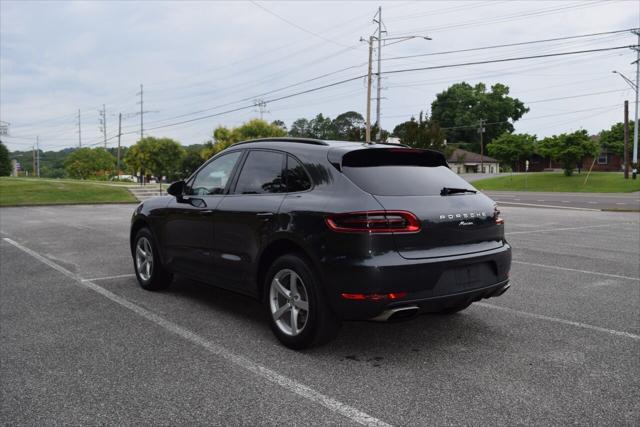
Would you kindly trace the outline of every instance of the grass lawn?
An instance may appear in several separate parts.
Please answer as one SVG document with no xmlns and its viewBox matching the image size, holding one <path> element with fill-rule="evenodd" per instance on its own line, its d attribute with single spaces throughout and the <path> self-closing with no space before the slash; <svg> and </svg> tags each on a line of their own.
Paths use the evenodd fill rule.
<svg viewBox="0 0 640 427">
<path fill-rule="evenodd" d="M 630 179 L 625 180 L 622 173 L 612 172 L 592 172 L 585 186 L 584 181 L 587 173 L 575 174 L 570 177 L 565 177 L 562 172 L 558 173 L 552 172 L 532 172 L 526 174 L 508 175 L 476 181 L 472 183 L 477 189 L 484 190 L 562 192 L 600 192 L 604 193 L 615 192 L 627 192 L 640 191 L 640 177 L 635 180 Z"/>
<path fill-rule="evenodd" d="M 62 181 L 32 178 L 14 178 L 2 177 L 0 181 L 0 206 L 31 205 L 66 204 L 132 202 L 137 202 L 126 188 L 89 182 L 63 180 Z"/>
</svg>

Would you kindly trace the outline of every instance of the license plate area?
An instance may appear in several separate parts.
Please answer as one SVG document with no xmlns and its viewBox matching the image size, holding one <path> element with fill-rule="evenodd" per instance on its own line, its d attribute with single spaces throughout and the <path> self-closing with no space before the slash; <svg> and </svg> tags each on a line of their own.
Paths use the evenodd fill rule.
<svg viewBox="0 0 640 427">
<path fill-rule="evenodd" d="M 434 290 L 434 296 L 442 295 L 476 289 L 493 284 L 497 282 L 497 275 L 495 263 L 489 262 L 476 263 L 460 266 L 449 269 L 442 274 L 440 279 Z"/>
</svg>

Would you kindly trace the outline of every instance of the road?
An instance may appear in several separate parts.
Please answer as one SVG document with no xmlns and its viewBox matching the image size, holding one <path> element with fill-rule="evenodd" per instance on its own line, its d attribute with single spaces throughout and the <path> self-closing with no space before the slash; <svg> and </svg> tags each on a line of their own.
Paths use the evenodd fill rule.
<svg viewBox="0 0 640 427">
<path fill-rule="evenodd" d="M 540 207 L 565 208 L 570 208 L 588 210 L 607 210 L 640 211 L 640 193 L 565 193 L 543 192 L 519 192 L 497 191 L 483 191 L 502 206 Z"/>
<path fill-rule="evenodd" d="M 168 291 L 152 293 L 137 287 L 128 250 L 128 226 L 132 205 L 93 206 L 16 208 L 0 208 L 0 378 L 1 388 L 0 425 L 82 424 L 243 425 L 283 424 L 392 425 L 448 425 L 581 424 L 638 425 L 640 418 L 640 281 L 640 222 L 636 213 L 503 207 L 507 233 L 514 248 L 511 290 L 500 298 L 483 301 L 454 316 L 422 316 L 409 322 L 386 324 L 362 322 L 345 323 L 337 339 L 324 347 L 298 353 L 281 347 L 271 334 L 257 301 L 179 278 Z"/>
</svg>

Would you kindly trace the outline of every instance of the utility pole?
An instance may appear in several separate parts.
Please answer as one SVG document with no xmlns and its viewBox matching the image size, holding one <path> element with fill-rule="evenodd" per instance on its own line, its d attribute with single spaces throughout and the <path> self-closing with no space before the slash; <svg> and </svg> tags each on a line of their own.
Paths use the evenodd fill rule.
<svg viewBox="0 0 640 427">
<path fill-rule="evenodd" d="M 366 118 L 366 142 L 369 143 L 371 142 L 371 100 L 372 78 L 372 63 L 373 41 L 373 36 L 370 36 L 368 42 L 368 63 L 367 86 L 367 95 Z"/>
<path fill-rule="evenodd" d="M 78 127 L 79 146 L 80 147 L 82 147 L 81 128 L 81 111 L 79 108 L 78 113 L 77 119 L 78 121 L 77 123 Z"/>
<path fill-rule="evenodd" d="M 480 153 L 481 157 L 480 161 L 481 167 L 480 173 L 484 173 L 484 157 L 483 138 L 483 134 L 485 130 L 484 127 L 484 119 L 480 119 L 479 124 L 478 132 L 480 136 Z"/>
<path fill-rule="evenodd" d="M 377 21 L 376 21 L 374 16 L 374 22 L 378 23 L 377 38 L 378 45 L 377 56 L 377 76 L 376 119 L 376 124 L 378 127 L 376 135 L 376 141 L 380 143 L 381 135 L 380 110 L 381 106 L 381 56 L 382 34 L 382 24 L 381 6 L 379 6 L 377 16 Z"/>
<path fill-rule="evenodd" d="M 367 93 L 367 123 L 366 130 L 367 134 L 366 138 L 367 142 L 371 142 L 371 114 L 370 110 L 372 79 L 373 44 L 374 40 L 377 41 L 377 79 L 376 114 L 376 119 L 375 123 L 377 130 L 375 137 L 376 142 L 380 142 L 381 138 L 381 90 L 382 86 L 381 67 L 381 62 L 382 58 L 381 51 L 382 42 L 385 42 L 385 46 L 413 39 L 418 39 L 431 40 L 431 38 L 426 36 L 412 35 L 393 37 L 382 37 L 383 33 L 387 34 L 387 30 L 383 30 L 384 24 L 382 20 L 382 9 L 380 6 L 377 12 L 374 16 L 373 20 L 378 26 L 374 34 L 370 36 L 368 40 L 369 46 Z M 366 41 L 362 36 L 359 41 Z M 391 40 L 395 40 L 391 43 L 386 43 Z"/>
<path fill-rule="evenodd" d="M 40 177 L 40 165 L 39 140 L 39 136 L 36 136 L 36 172 L 35 172 L 37 177 Z"/>
<path fill-rule="evenodd" d="M 36 160 L 35 147 L 35 143 L 32 147 L 32 175 L 35 176 L 36 176 Z"/>
<path fill-rule="evenodd" d="M 122 136 L 121 129 L 122 113 L 119 113 L 118 124 L 118 136 L 117 157 L 117 170 L 118 178 L 120 175 L 120 166 L 121 146 L 121 134 Z"/>
<path fill-rule="evenodd" d="M 140 92 L 137 94 L 140 95 L 140 138 L 142 141 L 143 137 L 143 117 L 144 113 L 143 104 L 143 84 L 140 84 Z"/>
<path fill-rule="evenodd" d="M 629 138 L 629 117 L 628 102 L 626 99 L 624 102 L 624 147 L 623 151 L 624 173 L 624 179 L 629 179 L 629 158 L 628 154 Z"/>
<path fill-rule="evenodd" d="M 106 150 L 107 146 L 107 138 L 106 117 L 106 108 L 104 103 L 103 106 L 102 110 L 99 110 L 99 114 L 100 120 L 99 119 L 100 126 L 100 130 L 103 134 L 104 140 L 104 147 Z"/>
<path fill-rule="evenodd" d="M 638 162 L 638 129 L 639 125 L 638 120 L 638 110 L 640 75 L 640 47 L 635 47 L 637 58 L 635 62 L 636 66 L 635 98 L 635 108 L 634 131 L 634 138 L 632 158 L 633 158 L 633 167 L 632 176 L 635 181 L 637 176 Z M 632 32 L 638 36 L 638 45 L 640 45 L 640 31 L 635 30 Z"/>
<path fill-rule="evenodd" d="M 266 110 L 266 102 L 262 99 L 254 99 L 254 107 L 256 108 L 254 111 L 258 112 L 260 120 L 263 120 L 263 115 L 270 112 Z"/>
</svg>

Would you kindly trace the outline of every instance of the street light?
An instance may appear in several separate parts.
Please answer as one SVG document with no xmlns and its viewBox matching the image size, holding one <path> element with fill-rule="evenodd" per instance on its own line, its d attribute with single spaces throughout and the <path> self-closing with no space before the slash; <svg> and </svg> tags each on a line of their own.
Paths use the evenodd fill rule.
<svg viewBox="0 0 640 427">
<path fill-rule="evenodd" d="M 635 83 L 628 78 L 623 74 L 615 70 L 613 70 L 612 73 L 620 75 L 625 81 L 634 91 L 637 90 Z"/>
</svg>

